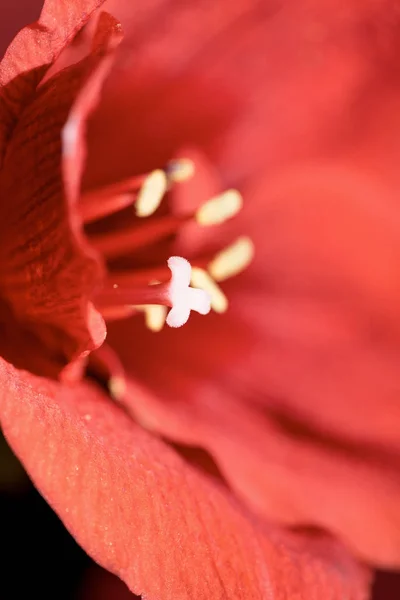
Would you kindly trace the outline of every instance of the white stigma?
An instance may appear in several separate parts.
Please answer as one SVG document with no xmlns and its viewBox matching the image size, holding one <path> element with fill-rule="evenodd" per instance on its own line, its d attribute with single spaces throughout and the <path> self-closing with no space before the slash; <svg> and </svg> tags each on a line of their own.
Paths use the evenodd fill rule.
<svg viewBox="0 0 400 600">
<path fill-rule="evenodd" d="M 208 314 L 211 308 L 209 295 L 205 290 L 191 288 L 190 285 L 192 270 L 190 263 L 185 259 L 177 256 L 173 256 L 168 259 L 168 266 L 171 271 L 171 279 L 169 287 L 169 297 L 172 307 L 167 317 L 166 321 L 169 326 L 175 328 L 180 327 L 186 323 L 192 309 L 203 315 Z"/>
<path fill-rule="evenodd" d="M 168 183 L 166 175 L 164 171 L 157 169 L 148 175 L 143 184 L 138 195 L 135 205 L 136 213 L 137 217 L 147 217 L 153 214 L 159 206 L 168 188 Z"/>
</svg>

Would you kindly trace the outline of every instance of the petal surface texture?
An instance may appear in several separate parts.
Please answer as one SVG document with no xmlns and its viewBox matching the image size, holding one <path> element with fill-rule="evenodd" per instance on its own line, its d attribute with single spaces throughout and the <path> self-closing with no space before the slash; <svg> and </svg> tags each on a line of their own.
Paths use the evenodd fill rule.
<svg viewBox="0 0 400 600">
<path fill-rule="evenodd" d="M 244 511 L 219 484 L 199 474 L 164 444 L 145 432 L 100 392 L 89 386 L 67 388 L 16 371 L 2 361 L 0 365 L 1 393 L 1 424 L 7 439 L 26 467 L 34 482 L 87 552 L 99 563 L 124 579 L 132 591 L 151 599 L 233 598 L 298 599 L 316 600 L 320 598 L 362 600 L 368 599 L 368 576 L 337 543 L 316 534 L 295 535 L 262 523 Z"/>
<path fill-rule="evenodd" d="M 400 346 L 398 309 L 400 292 L 396 275 L 400 261 L 399 228 L 396 199 L 391 191 L 376 178 L 343 164 L 305 164 L 266 180 L 249 195 L 249 214 L 255 206 L 254 215 L 242 216 L 256 247 L 255 261 L 238 282 L 228 280 L 223 288 L 231 303 L 224 319 L 210 314 L 206 326 L 196 318 L 179 332 L 163 331 L 158 337 L 144 330 L 139 320 L 110 326 L 109 341 L 118 352 L 134 387 L 125 399 L 128 406 L 145 426 L 183 443 L 198 445 L 211 452 L 232 486 L 262 515 L 289 523 L 312 523 L 335 532 L 365 559 L 390 568 L 400 563 L 400 447 L 399 440 L 400 420 L 398 359 Z M 134 391 L 139 382 L 148 391 L 145 398 Z M 132 352 L 132 340 L 136 340 L 141 352 Z"/>
<path fill-rule="evenodd" d="M 85 7 L 69 3 L 46 2 L 38 23 L 24 29 L 12 43 L 0 65 L 0 121 L 4 131 L 3 140 L 0 145 L 3 149 L 4 159 L 0 173 L 1 221 L 4 225 L 0 243 L 0 293 L 18 322 L 21 329 L 25 328 L 41 339 L 59 361 L 72 359 L 102 343 L 105 336 L 105 324 L 90 302 L 91 291 L 102 275 L 96 255 L 84 243 L 80 230 L 81 225 L 76 213 L 76 195 L 69 193 L 70 186 L 64 191 L 62 171 L 61 133 L 77 94 L 83 88 L 91 103 L 95 101 L 89 89 L 95 73 L 109 61 L 107 54 L 110 39 L 115 35 L 115 22 L 112 18 L 100 20 L 98 35 L 94 37 L 92 50 L 88 56 L 39 85 L 48 67 L 100 3 L 83 3 Z M 75 172 L 80 173 L 79 155 L 75 152 Z"/>
</svg>

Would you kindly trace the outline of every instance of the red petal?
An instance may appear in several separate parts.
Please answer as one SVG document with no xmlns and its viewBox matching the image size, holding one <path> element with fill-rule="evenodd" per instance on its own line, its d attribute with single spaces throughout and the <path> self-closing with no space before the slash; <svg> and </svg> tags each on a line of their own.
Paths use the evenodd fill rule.
<svg viewBox="0 0 400 600">
<path fill-rule="evenodd" d="M 12 129 L 22 110 L 31 101 L 34 96 L 37 86 L 49 67 L 63 49 L 90 18 L 92 12 L 102 4 L 104 0 L 46 0 L 38 22 L 27 27 L 18 34 L 9 47 L 0 65 L 0 164 L 6 148 L 5 144 L 9 137 Z"/>
<path fill-rule="evenodd" d="M 126 43 L 121 47 L 120 57 L 92 126 L 90 170 L 87 175 L 88 186 L 123 178 L 131 174 L 133 164 L 139 173 L 164 163 L 182 145 L 192 144 L 203 148 L 220 171 L 228 185 L 236 185 L 245 178 L 286 161 L 337 149 L 348 135 L 346 128 L 353 118 L 367 121 L 376 110 L 370 98 L 381 86 L 395 83 L 399 43 L 396 2 L 392 0 L 359 2 L 352 0 L 345 7 L 337 0 L 322 3 L 317 0 L 279 3 L 246 1 L 217 3 L 201 0 L 193 4 L 161 1 L 146 4 L 133 16 L 129 1 L 115 0 L 106 4 L 127 31 Z M 169 27 L 164 26 L 163 14 L 168 16 Z"/>
<path fill-rule="evenodd" d="M 387 568 L 399 568 L 399 531 L 400 519 L 398 507 L 400 498 L 399 459 L 372 449 L 357 447 L 317 433 L 301 421 L 279 418 L 233 400 L 212 387 L 205 388 L 203 392 L 207 400 L 189 408 L 183 403 L 165 407 L 165 395 L 158 404 L 147 399 L 137 402 L 136 387 L 131 387 L 135 392 L 131 399 L 132 411 L 145 426 L 173 440 L 206 448 L 216 460 L 223 473 L 240 497 L 265 517 L 282 523 L 319 526 L 334 532 L 366 561 Z"/>
<path fill-rule="evenodd" d="M 15 126 L 0 176 L 0 191 L 3 198 L 12 198 L 12 202 L 1 206 L 3 228 L 0 247 L 1 259 L 1 282 L 2 294 L 23 326 L 35 331 L 45 343 L 64 357 L 70 359 L 101 344 L 105 335 L 104 322 L 91 305 L 90 297 L 101 273 L 97 258 L 83 242 L 76 208 L 77 194 L 67 187 L 68 196 L 64 197 L 61 175 L 61 132 L 75 98 L 79 92 L 78 106 L 73 109 L 73 118 L 79 123 L 80 133 L 101 81 L 105 76 L 110 62 L 109 47 L 120 35 L 116 30 L 116 22 L 109 16 L 100 20 L 91 56 L 56 75 L 37 90 L 36 95 Z M 67 157 L 66 183 L 72 184 L 71 171 L 75 174 L 74 184 L 77 189 L 82 166 L 80 158 L 70 143 L 70 153 Z"/>
<path fill-rule="evenodd" d="M 141 320 L 111 326 L 108 339 L 121 356 L 129 375 L 152 391 L 148 397 L 132 395 L 130 405 L 144 424 L 174 439 L 204 447 L 211 452 L 229 480 L 246 500 L 267 516 L 298 523 L 316 523 L 337 532 L 369 561 L 388 566 L 400 565 L 400 406 L 398 402 L 399 320 L 400 291 L 397 274 L 400 261 L 399 228 L 396 199 L 377 180 L 346 165 L 304 165 L 267 179 L 252 197 L 239 225 L 249 230 L 256 244 L 256 259 L 249 271 L 224 287 L 232 304 L 226 316 L 194 319 L 181 331 L 145 332 Z M 140 350 L 133 353 L 131 339 Z"/>
<path fill-rule="evenodd" d="M 400 406 L 397 399 L 399 384 L 400 324 L 399 317 L 400 287 L 397 276 L 400 254 L 397 192 L 386 185 L 370 171 L 362 171 L 353 164 L 332 162 L 299 165 L 263 182 L 249 203 L 255 205 L 253 234 L 258 251 L 254 265 L 238 294 L 242 308 L 236 309 L 267 341 L 263 353 L 264 382 L 269 396 L 278 398 L 278 406 L 324 431 L 352 440 L 379 446 L 384 449 L 399 452 Z M 255 310 L 245 312 L 251 302 Z"/>
<path fill-rule="evenodd" d="M 88 386 L 69 388 L 17 372 L 4 362 L 0 363 L 2 428 L 8 440 L 38 487 L 82 546 L 101 564 L 121 577 L 135 593 L 143 593 L 149 598 L 175 599 L 242 598 L 276 598 L 297 597 L 305 600 L 336 599 L 367 600 L 367 575 L 350 558 L 340 546 L 320 536 L 296 535 L 274 528 L 246 514 L 218 484 L 197 473 L 164 444 L 140 429 L 124 413 L 98 391 Z"/>
<path fill-rule="evenodd" d="M 113 51 L 119 44 L 122 38 L 121 26 L 109 13 L 101 13 L 97 26 L 92 46 L 92 54 L 98 53 L 103 57 L 93 69 L 84 85 L 75 99 L 73 106 L 68 116 L 68 120 L 63 130 L 63 170 L 65 190 L 71 205 L 75 205 L 79 200 L 82 174 L 86 163 L 86 121 L 97 105 L 99 101 L 103 84 L 111 68 L 114 58 Z"/>
</svg>

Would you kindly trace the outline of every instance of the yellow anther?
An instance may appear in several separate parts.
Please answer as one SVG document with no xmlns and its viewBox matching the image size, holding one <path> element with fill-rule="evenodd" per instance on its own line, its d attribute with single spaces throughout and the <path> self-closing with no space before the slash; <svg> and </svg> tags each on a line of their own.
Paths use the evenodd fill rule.
<svg viewBox="0 0 400 600">
<path fill-rule="evenodd" d="M 209 200 L 198 209 L 195 217 L 198 224 L 204 226 L 209 226 L 222 223 L 236 215 L 241 210 L 243 203 L 242 195 L 236 190 L 231 189 Z"/>
<path fill-rule="evenodd" d="M 197 267 L 192 267 L 191 279 L 191 283 L 193 287 L 201 289 L 205 291 L 209 294 L 211 307 L 216 313 L 222 313 L 226 311 L 228 307 L 228 301 L 224 293 L 206 271 Z"/>
<path fill-rule="evenodd" d="M 152 305 L 139 305 L 135 306 L 135 309 L 144 313 L 146 327 L 155 333 L 161 331 L 165 323 L 168 310 L 166 306 L 160 305 Z"/>
<path fill-rule="evenodd" d="M 135 205 L 136 215 L 139 217 L 146 217 L 152 215 L 157 210 L 168 187 L 167 177 L 164 171 L 157 169 L 150 174 L 145 180 L 139 192 Z"/>
<path fill-rule="evenodd" d="M 175 183 L 180 183 L 185 181 L 191 178 L 194 174 L 195 170 L 195 166 L 192 160 L 185 158 L 181 158 L 183 159 L 178 159 L 169 161 L 166 170 L 169 181 Z"/>
<path fill-rule="evenodd" d="M 165 323 L 167 315 L 168 310 L 166 306 L 160 305 L 148 305 L 144 311 L 145 315 L 145 323 L 148 328 L 153 332 L 157 332 L 161 331 Z"/>
<path fill-rule="evenodd" d="M 208 271 L 215 281 L 223 281 L 243 271 L 250 263 L 254 256 L 254 245 L 251 239 L 243 236 L 239 238 L 231 245 L 227 247 L 216 255 L 214 259 L 208 264 Z"/>
<path fill-rule="evenodd" d="M 124 378 L 120 376 L 115 375 L 110 378 L 108 382 L 108 388 L 111 396 L 116 400 L 122 399 L 126 392 L 126 383 Z"/>
</svg>

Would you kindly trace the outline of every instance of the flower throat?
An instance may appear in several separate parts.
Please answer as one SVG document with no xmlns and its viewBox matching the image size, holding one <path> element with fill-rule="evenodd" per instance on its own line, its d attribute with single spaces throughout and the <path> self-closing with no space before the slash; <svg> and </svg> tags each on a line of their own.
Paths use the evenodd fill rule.
<svg viewBox="0 0 400 600">
<path fill-rule="evenodd" d="M 228 300 L 218 284 L 244 270 L 252 260 L 254 252 L 252 241 L 248 237 L 242 236 L 226 247 L 210 255 L 195 256 L 191 263 L 181 256 L 170 256 L 171 242 L 189 224 L 207 228 L 219 225 L 235 216 L 242 208 L 242 197 L 237 190 L 228 190 L 206 201 L 196 210 L 184 215 L 177 215 L 169 210 L 159 210 L 167 193 L 192 177 L 195 172 L 195 164 L 191 159 L 171 160 L 164 169 L 157 169 L 147 174 L 130 178 L 83 195 L 80 204 L 80 211 L 85 231 L 91 245 L 102 257 L 107 266 L 107 275 L 103 286 L 94 299 L 95 305 L 106 320 L 124 319 L 138 313 L 144 313 L 146 326 L 153 331 L 160 331 L 166 322 L 170 327 L 179 327 L 186 323 L 192 310 L 204 315 L 212 309 L 220 314 L 228 309 Z M 152 249 L 162 244 L 165 252 L 165 262 L 143 268 L 116 268 L 115 263 L 145 250 L 152 254 Z M 118 214 L 123 215 L 127 209 L 128 217 L 121 228 L 95 228 Z"/>
</svg>

